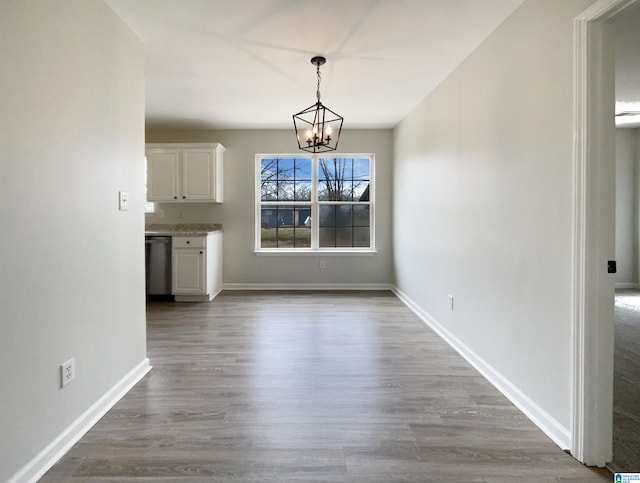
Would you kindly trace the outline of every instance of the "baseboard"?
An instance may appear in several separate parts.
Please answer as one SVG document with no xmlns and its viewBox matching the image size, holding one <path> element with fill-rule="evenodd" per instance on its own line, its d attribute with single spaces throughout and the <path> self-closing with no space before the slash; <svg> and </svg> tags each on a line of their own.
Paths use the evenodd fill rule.
<svg viewBox="0 0 640 483">
<path fill-rule="evenodd" d="M 211 294 L 205 295 L 174 295 L 174 302 L 208 302 L 212 301 L 215 297 L 219 295 L 222 290 L 222 288 Z"/>
<path fill-rule="evenodd" d="M 476 369 L 495 387 L 561 448 L 565 450 L 571 448 L 571 433 L 570 429 L 562 425 L 506 378 L 498 371 L 485 361 L 445 328 L 395 286 L 391 289 L 397 297 Z"/>
<path fill-rule="evenodd" d="M 225 283 L 222 289 L 231 291 L 238 290 L 256 291 L 281 290 L 328 291 L 342 291 L 355 290 L 374 291 L 385 290 L 387 291 L 392 289 L 392 284 L 283 284 L 261 283 Z"/>
<path fill-rule="evenodd" d="M 40 478 L 83 436 L 139 381 L 151 370 L 150 359 L 145 358 L 70 425 L 44 449 L 30 461 L 10 479 L 8 483 L 34 483 Z"/>
<path fill-rule="evenodd" d="M 620 283 L 615 283 L 615 288 L 618 289 L 637 289 L 639 288 L 639 284 L 635 283 L 622 282 Z"/>
</svg>

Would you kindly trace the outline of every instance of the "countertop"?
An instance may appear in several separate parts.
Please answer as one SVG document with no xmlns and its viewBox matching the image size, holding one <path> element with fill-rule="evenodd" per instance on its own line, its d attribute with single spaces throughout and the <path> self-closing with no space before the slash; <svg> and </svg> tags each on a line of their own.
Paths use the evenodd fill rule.
<svg viewBox="0 0 640 483">
<path fill-rule="evenodd" d="M 221 224 L 201 223 L 188 223 L 164 224 L 154 223 L 145 226 L 145 235 L 172 236 L 205 236 L 209 233 L 223 230 Z"/>
</svg>

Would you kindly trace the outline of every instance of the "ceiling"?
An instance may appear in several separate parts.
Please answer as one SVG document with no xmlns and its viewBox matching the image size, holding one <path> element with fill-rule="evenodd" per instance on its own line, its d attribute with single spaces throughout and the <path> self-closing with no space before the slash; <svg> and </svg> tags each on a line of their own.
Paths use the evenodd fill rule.
<svg viewBox="0 0 640 483">
<path fill-rule="evenodd" d="M 314 55 L 324 55 L 328 61 L 321 69 L 322 103 L 345 117 L 345 128 L 392 128 L 403 118 L 521 4 L 523 0 L 290 0 L 105 0 L 145 44 L 146 82 L 146 126 L 197 129 L 287 128 L 292 126 L 292 114 L 315 103 L 316 71 L 310 60 Z"/>
<path fill-rule="evenodd" d="M 144 42 L 146 70 L 146 122 L 148 127 L 196 129 L 289 128 L 292 124 L 292 114 L 315 103 L 316 71 L 310 60 L 314 55 L 324 55 L 328 61 L 321 69 L 321 91 L 323 104 L 345 117 L 345 128 L 391 128 L 410 112 L 502 22 L 521 4 L 523 0 L 305 0 L 105 0 Z M 612 22 L 616 36 L 616 112 L 640 111 L 640 5 L 640 0 L 618 15 Z M 617 126 L 640 127 L 639 116 L 616 117 Z"/>
</svg>

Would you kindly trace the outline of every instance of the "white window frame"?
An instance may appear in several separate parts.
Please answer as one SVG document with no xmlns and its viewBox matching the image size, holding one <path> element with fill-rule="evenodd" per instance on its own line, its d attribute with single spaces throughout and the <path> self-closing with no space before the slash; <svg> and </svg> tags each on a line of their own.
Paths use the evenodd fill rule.
<svg viewBox="0 0 640 483">
<path fill-rule="evenodd" d="M 255 159 L 255 172 L 254 177 L 255 191 L 254 198 L 255 202 L 254 225 L 255 238 L 254 243 L 254 253 L 261 256 L 266 255 L 300 255 L 305 256 L 321 254 L 346 255 L 372 255 L 376 253 L 375 242 L 375 153 L 332 153 L 310 154 L 272 154 L 256 154 Z M 369 199 L 370 233 L 370 247 L 319 247 L 319 205 L 324 204 L 350 204 L 342 201 L 330 202 L 318 201 L 318 160 L 325 158 L 368 158 L 370 162 Z M 274 158 L 312 159 L 311 202 L 290 201 L 272 202 L 261 202 L 261 160 Z M 261 248 L 261 209 L 263 205 L 311 206 L 311 248 Z"/>
<path fill-rule="evenodd" d="M 145 214 L 152 214 L 156 213 L 156 206 L 155 202 L 151 202 L 147 201 L 148 185 L 148 165 L 147 158 L 145 155 L 144 162 L 144 168 L 145 190 Z"/>
</svg>

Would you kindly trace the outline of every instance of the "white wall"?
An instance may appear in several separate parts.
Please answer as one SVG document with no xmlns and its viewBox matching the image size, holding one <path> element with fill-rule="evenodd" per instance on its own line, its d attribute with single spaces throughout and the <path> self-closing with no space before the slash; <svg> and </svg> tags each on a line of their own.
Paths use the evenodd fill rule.
<svg viewBox="0 0 640 483">
<path fill-rule="evenodd" d="M 616 283 L 623 287 L 637 284 L 638 280 L 638 188 L 638 154 L 637 149 L 638 129 L 616 129 L 616 231 L 615 254 L 617 265 Z"/>
<path fill-rule="evenodd" d="M 255 203 L 254 195 L 255 155 L 267 153 L 299 153 L 293 129 L 288 130 L 169 131 L 165 130 L 147 130 L 147 142 L 219 142 L 225 146 L 224 204 L 218 205 L 205 205 L 160 203 L 161 216 L 148 217 L 148 221 L 159 222 L 223 222 L 224 267 L 223 278 L 225 285 L 238 284 L 390 284 L 392 279 L 391 262 L 391 236 L 392 130 L 363 130 L 343 131 L 340 142 L 340 153 L 376 153 L 376 254 L 371 256 L 258 256 L 254 254 L 254 231 Z M 326 260 L 326 269 L 319 270 L 319 259 Z"/>
<path fill-rule="evenodd" d="M 67 0 L 63 2 L 40 1 L 0 1 L 0 247 L 0 365 L 2 377 L 0 404 L 0 481 L 11 479 L 123 377 L 146 359 L 143 230 L 144 69 L 142 44 L 101 0 Z M 60 390 L 59 364 L 74 356 L 77 380 Z M 130 192 L 130 211 L 121 213 L 117 210 L 118 189 Z"/>
<path fill-rule="evenodd" d="M 573 18 L 591 4 L 592 0 L 528 0 L 394 130 L 394 239 L 395 283 L 399 290 L 479 364 L 495 383 L 499 384 L 562 445 L 569 444 L 572 385 L 571 337 L 572 217 L 572 176 Z M 447 294 L 454 294 L 454 311 L 447 309 Z"/>
</svg>

